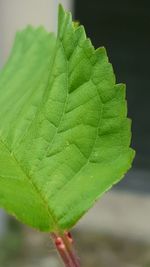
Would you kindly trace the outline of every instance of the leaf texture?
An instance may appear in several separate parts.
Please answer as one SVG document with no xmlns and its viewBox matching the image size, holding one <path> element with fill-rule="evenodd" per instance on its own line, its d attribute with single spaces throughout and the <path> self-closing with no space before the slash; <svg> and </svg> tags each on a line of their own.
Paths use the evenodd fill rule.
<svg viewBox="0 0 150 267">
<path fill-rule="evenodd" d="M 59 6 L 59 18 L 58 35 L 49 34 L 42 28 L 35 29 L 28 27 L 23 31 L 17 34 L 14 46 L 10 57 L 5 67 L 0 73 L 0 205 L 23 222 L 42 231 L 61 231 L 71 228 L 88 209 L 93 205 L 97 198 L 122 178 L 126 171 L 130 168 L 135 152 L 130 148 L 131 130 L 131 124 L 127 116 L 127 107 L 125 97 L 125 84 L 115 84 L 115 78 L 112 67 L 109 62 L 104 48 L 94 49 L 90 40 L 86 38 L 84 27 L 75 25 L 72 21 L 71 14 L 66 12 Z"/>
</svg>

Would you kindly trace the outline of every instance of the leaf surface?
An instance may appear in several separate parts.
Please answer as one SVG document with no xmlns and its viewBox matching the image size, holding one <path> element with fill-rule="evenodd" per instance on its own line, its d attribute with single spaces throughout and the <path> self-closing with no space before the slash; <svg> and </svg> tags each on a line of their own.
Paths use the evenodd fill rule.
<svg viewBox="0 0 150 267">
<path fill-rule="evenodd" d="M 59 11 L 59 22 L 57 39 L 53 34 L 49 34 L 42 28 L 34 29 L 30 27 L 17 34 L 15 43 L 10 57 L 5 67 L 0 73 L 0 205 L 23 222 L 42 231 L 60 231 L 71 228 L 88 209 L 93 205 L 97 198 L 122 178 L 126 171 L 130 168 L 135 152 L 130 148 L 131 130 L 131 124 L 127 116 L 127 109 L 125 97 L 125 86 L 121 84 L 115 84 L 115 78 L 112 67 L 109 62 L 104 48 L 95 49 L 87 38 L 83 27 L 73 24 L 71 15 L 60 6 Z"/>
</svg>

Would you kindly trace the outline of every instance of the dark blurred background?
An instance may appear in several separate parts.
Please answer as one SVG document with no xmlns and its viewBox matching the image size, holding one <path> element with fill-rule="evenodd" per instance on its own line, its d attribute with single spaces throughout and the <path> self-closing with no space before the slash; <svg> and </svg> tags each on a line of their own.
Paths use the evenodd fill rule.
<svg viewBox="0 0 150 267">
<path fill-rule="evenodd" d="M 141 1 L 129 0 L 124 1 L 114 0 L 95 0 L 91 1 L 89 0 L 83 1 L 77 0 L 74 2 L 75 8 L 75 18 L 81 22 L 85 27 L 87 34 L 91 39 L 95 47 L 104 46 L 107 50 L 110 61 L 113 65 L 116 76 L 117 83 L 126 83 L 127 89 L 128 115 L 132 120 L 132 146 L 136 151 L 136 156 L 134 162 L 134 168 L 143 170 L 142 177 L 139 177 L 136 171 L 136 176 L 129 177 L 118 185 L 121 189 L 132 188 L 133 190 L 148 191 L 150 192 L 150 103 L 150 51 L 150 1 L 145 0 Z"/>
</svg>

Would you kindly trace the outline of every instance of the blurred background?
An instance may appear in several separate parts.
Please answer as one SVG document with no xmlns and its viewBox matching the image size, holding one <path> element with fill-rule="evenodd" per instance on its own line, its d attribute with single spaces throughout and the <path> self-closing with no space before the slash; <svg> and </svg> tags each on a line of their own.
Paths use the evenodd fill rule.
<svg viewBox="0 0 150 267">
<path fill-rule="evenodd" d="M 6 61 L 12 45 L 16 30 L 24 28 L 27 24 L 38 25 L 44 25 L 48 31 L 56 31 L 57 27 L 57 8 L 59 1 L 63 4 L 65 8 L 72 11 L 75 20 L 79 20 L 81 24 L 84 24 L 87 34 L 91 39 L 95 47 L 105 46 L 110 60 L 113 64 L 117 79 L 117 82 L 125 82 L 127 86 L 128 113 L 133 122 L 132 127 L 133 137 L 132 142 L 132 146 L 137 152 L 133 167 L 123 180 L 104 196 L 88 213 L 73 230 L 82 264 L 83 267 L 94 267 L 98 266 L 107 267 L 150 267 L 150 151 L 150 125 L 149 121 L 150 111 L 149 65 L 150 59 L 150 35 L 149 31 L 150 25 L 150 1 L 146 0 L 141 1 L 129 0 L 124 1 L 114 0 L 110 1 L 106 0 L 73 0 L 75 1 L 67 0 L 60 1 L 52 0 L 0 0 L 0 67 L 2 67 Z M 0 211 L 0 267 L 32 267 L 36 266 L 43 267 L 58 267 L 62 266 L 58 259 L 49 237 L 47 234 L 42 234 L 22 225 L 12 218 L 6 215 L 4 211 Z"/>
</svg>

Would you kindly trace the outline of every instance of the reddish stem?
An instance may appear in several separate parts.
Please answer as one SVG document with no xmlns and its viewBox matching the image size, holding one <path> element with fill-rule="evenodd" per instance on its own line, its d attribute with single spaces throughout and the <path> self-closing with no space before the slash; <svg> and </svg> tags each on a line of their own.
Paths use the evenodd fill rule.
<svg viewBox="0 0 150 267">
<path fill-rule="evenodd" d="M 65 266 L 68 267 L 80 267 L 80 263 L 78 258 L 75 252 L 75 250 L 73 244 L 73 240 L 71 234 L 68 232 L 64 232 L 66 233 L 60 234 L 52 233 L 51 236 L 54 243 L 56 247 L 57 251 L 61 257 Z"/>
</svg>

